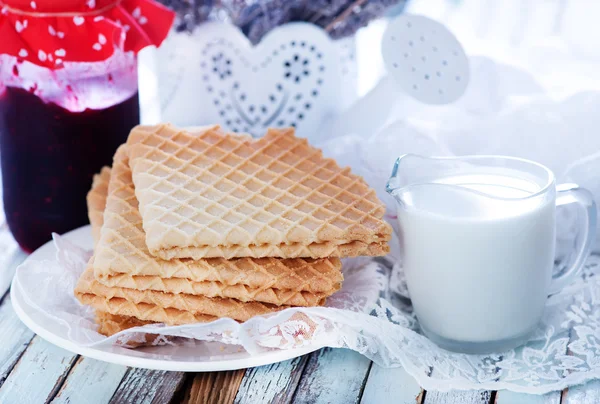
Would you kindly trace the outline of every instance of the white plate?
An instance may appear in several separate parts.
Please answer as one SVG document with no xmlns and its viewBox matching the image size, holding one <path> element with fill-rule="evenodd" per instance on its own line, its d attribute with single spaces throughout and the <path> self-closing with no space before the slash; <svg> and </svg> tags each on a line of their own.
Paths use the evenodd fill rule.
<svg viewBox="0 0 600 404">
<path fill-rule="evenodd" d="M 116 346 L 86 347 L 79 346 L 69 341 L 64 334 L 64 330 L 31 308 L 25 301 L 18 287 L 11 287 L 11 298 L 14 310 L 23 323 L 39 336 L 51 343 L 74 353 L 87 357 L 116 364 L 142 368 L 172 371 L 187 371 L 202 372 L 232 370 L 270 364 L 298 357 L 316 350 L 314 347 L 289 350 L 277 350 L 252 356 L 239 346 L 235 345 L 227 345 L 219 343 L 194 341 L 184 346 L 170 346 L 150 347 L 135 349 L 128 349 Z M 85 248 L 92 249 L 92 240 L 90 226 L 85 226 L 67 233 L 62 237 Z M 55 248 L 51 240 L 31 254 L 26 260 L 55 260 Z M 210 354 L 214 352 L 223 352 L 219 355 Z"/>
</svg>

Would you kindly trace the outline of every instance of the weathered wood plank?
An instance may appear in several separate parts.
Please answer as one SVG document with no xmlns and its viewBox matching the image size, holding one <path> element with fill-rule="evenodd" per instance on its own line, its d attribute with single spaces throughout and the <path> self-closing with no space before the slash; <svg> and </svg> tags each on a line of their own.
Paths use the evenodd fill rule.
<svg viewBox="0 0 600 404">
<path fill-rule="evenodd" d="M 247 370 L 235 399 L 234 403 L 247 403 L 251 404 L 268 403 L 287 403 L 291 401 L 303 371 L 308 359 L 308 354 L 301 357 L 286 361 L 264 366 L 248 369 Z"/>
<path fill-rule="evenodd" d="M 371 363 L 369 359 L 352 350 L 342 349 L 325 348 L 310 355 L 293 399 L 294 403 L 332 403 L 336 402 L 345 403 L 355 403 L 359 402 L 369 370 Z"/>
<path fill-rule="evenodd" d="M 76 359 L 78 356 L 55 346 L 36 336 L 15 366 L 0 389 L 0 403 L 43 403 L 52 398 L 59 390 Z"/>
<path fill-rule="evenodd" d="M 600 403 L 600 380 L 596 380 L 587 383 L 587 384 L 572 387 L 565 391 L 562 403 L 565 404 L 596 404 Z"/>
<path fill-rule="evenodd" d="M 367 380 L 361 402 L 367 404 L 385 403 L 410 404 L 420 403 L 423 395 L 423 391 L 415 379 L 402 368 L 393 368 L 389 369 L 383 368 L 373 363 Z"/>
<path fill-rule="evenodd" d="M 1 386 L 27 347 L 34 335 L 17 317 L 12 307 L 10 296 L 7 296 L 0 306 L 0 386 Z"/>
<path fill-rule="evenodd" d="M 561 404 L 561 392 L 554 392 L 544 395 L 535 395 L 522 393 L 518 393 L 507 391 L 498 391 L 496 395 L 496 399 L 494 404 Z"/>
<path fill-rule="evenodd" d="M 492 391 L 452 391 L 448 392 L 428 391 L 425 394 L 424 404 L 489 404 L 492 397 Z"/>
<path fill-rule="evenodd" d="M 130 368 L 125 375 L 110 401 L 112 403 L 124 404 L 169 403 L 177 393 L 183 386 L 187 374 L 183 372 L 172 372 Z"/>
<path fill-rule="evenodd" d="M 118 387 L 123 377 L 127 371 L 126 367 L 95 360 L 87 358 L 79 357 L 68 376 L 62 387 L 52 402 L 56 404 L 61 403 L 67 404 L 68 403 L 104 404 L 109 401 Z"/>
<path fill-rule="evenodd" d="M 186 404 L 192 404 L 233 403 L 245 373 L 245 369 L 223 372 L 198 373 L 193 376 L 193 380 L 189 387 L 185 393 L 183 402 Z"/>
</svg>

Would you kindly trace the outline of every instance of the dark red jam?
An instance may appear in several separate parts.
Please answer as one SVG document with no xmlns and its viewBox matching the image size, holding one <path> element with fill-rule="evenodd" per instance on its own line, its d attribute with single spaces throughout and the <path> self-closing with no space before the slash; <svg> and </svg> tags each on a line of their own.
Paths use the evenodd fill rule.
<svg viewBox="0 0 600 404">
<path fill-rule="evenodd" d="M 24 250 L 31 252 L 49 240 L 52 232 L 61 234 L 88 223 L 86 203 L 86 195 L 90 188 L 93 176 L 103 165 L 111 165 L 114 152 L 126 139 L 131 128 L 139 123 L 139 103 L 137 94 L 123 102 L 103 110 L 86 110 L 82 112 L 71 112 L 55 104 L 45 102 L 35 95 L 22 89 L 7 87 L 0 97 L 0 147 L 4 208 L 9 227 L 15 239 Z"/>
</svg>

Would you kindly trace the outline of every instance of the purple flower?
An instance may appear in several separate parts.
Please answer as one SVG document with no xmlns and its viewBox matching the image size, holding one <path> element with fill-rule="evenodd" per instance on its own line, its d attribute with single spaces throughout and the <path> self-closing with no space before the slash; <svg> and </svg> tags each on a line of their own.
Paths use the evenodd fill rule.
<svg viewBox="0 0 600 404">
<path fill-rule="evenodd" d="M 372 20 L 385 14 L 394 5 L 396 14 L 405 4 L 407 0 L 253 0 L 158 0 L 163 4 L 173 9 L 177 14 L 176 28 L 180 31 L 190 31 L 199 24 L 208 20 L 214 20 L 230 22 L 240 28 L 252 43 L 257 43 L 270 31 L 276 27 L 292 21 L 305 21 L 313 23 L 327 30 L 333 39 L 351 35 Z"/>
</svg>

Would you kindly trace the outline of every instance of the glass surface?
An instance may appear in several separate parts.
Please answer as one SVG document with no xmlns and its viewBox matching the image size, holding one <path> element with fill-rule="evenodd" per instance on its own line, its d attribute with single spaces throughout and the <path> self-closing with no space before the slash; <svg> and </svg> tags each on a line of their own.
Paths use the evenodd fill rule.
<svg viewBox="0 0 600 404">
<path fill-rule="evenodd" d="M 111 165 L 113 155 L 119 145 L 125 142 L 131 128 L 139 123 L 139 105 L 137 93 L 122 102 L 102 110 L 87 110 L 80 112 L 72 112 L 55 104 L 45 102 L 37 96 L 23 89 L 6 86 L 0 97 L 0 145 L 4 207 L 9 227 L 14 237 L 24 250 L 31 252 L 50 239 L 52 231 L 61 234 L 87 223 L 86 195 L 90 188 L 93 176 L 105 165 Z"/>
</svg>

